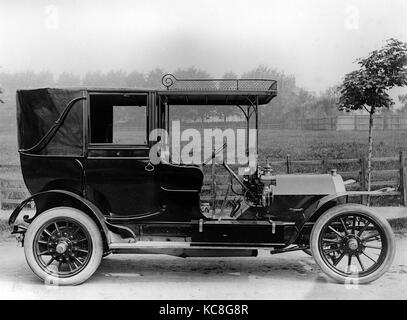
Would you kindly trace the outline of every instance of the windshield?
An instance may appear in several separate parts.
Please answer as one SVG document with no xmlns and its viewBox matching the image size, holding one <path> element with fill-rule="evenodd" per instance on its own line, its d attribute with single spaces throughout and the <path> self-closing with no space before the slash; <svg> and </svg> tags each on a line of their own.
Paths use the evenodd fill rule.
<svg viewBox="0 0 407 320">
<path fill-rule="evenodd" d="M 249 154 L 257 154 L 257 106 L 213 105 L 170 105 L 164 101 L 163 106 L 166 116 L 163 121 L 163 127 L 166 131 L 168 148 L 167 154 L 171 155 L 171 161 L 176 163 L 193 164 L 202 164 L 210 157 L 214 151 L 218 151 L 217 158 L 217 163 L 225 162 L 231 165 L 247 165 Z"/>
</svg>

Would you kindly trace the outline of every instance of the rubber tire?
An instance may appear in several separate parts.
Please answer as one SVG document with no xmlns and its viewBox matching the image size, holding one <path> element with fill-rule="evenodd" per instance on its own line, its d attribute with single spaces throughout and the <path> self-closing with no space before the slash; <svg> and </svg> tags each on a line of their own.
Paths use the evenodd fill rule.
<svg viewBox="0 0 407 320">
<path fill-rule="evenodd" d="M 96 224 L 88 215 L 77 209 L 68 207 L 57 207 L 48 210 L 40 214 L 29 226 L 24 238 L 24 249 L 26 260 L 33 272 L 48 285 L 59 285 L 63 286 L 68 285 L 77 285 L 82 283 L 92 276 L 99 266 L 103 255 L 103 243 L 100 231 Z M 63 218 L 66 217 L 72 219 L 82 224 L 88 231 L 92 241 L 92 253 L 89 261 L 86 267 L 79 273 L 71 277 L 61 278 L 51 275 L 42 270 L 38 265 L 35 259 L 33 251 L 34 244 L 33 242 L 36 234 L 41 227 L 49 221 L 56 218 Z"/>
<path fill-rule="evenodd" d="M 342 204 L 329 209 L 318 218 L 311 232 L 310 242 L 312 254 L 319 267 L 331 278 L 340 283 L 351 283 L 366 284 L 378 279 L 389 269 L 394 259 L 396 247 L 394 234 L 387 220 L 382 217 L 368 207 L 360 204 Z M 363 277 L 359 277 L 358 275 L 344 276 L 333 271 L 323 260 L 319 251 L 319 246 L 318 241 L 320 233 L 327 222 L 336 216 L 346 213 L 347 212 L 352 213 L 359 212 L 366 215 L 382 228 L 388 244 L 388 249 L 387 254 L 382 264 L 374 272 Z"/>
</svg>

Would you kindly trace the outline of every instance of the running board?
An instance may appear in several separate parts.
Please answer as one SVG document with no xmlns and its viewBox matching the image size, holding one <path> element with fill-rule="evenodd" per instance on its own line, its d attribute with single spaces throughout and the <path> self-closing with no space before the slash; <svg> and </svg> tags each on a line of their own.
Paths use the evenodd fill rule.
<svg viewBox="0 0 407 320">
<path fill-rule="evenodd" d="M 186 258 L 187 257 L 245 257 L 270 256 L 271 252 L 274 248 L 271 246 L 267 247 L 241 246 L 223 246 L 193 245 L 189 242 L 175 242 L 143 241 L 132 243 L 114 243 L 110 244 L 110 252 L 116 254 L 162 254 Z"/>
<path fill-rule="evenodd" d="M 202 244 L 196 244 L 189 242 L 162 241 L 161 241 L 139 241 L 131 243 L 112 243 L 108 246 L 110 250 L 120 250 L 124 249 L 128 250 L 149 249 L 202 249 L 215 250 L 219 249 L 226 250 L 245 250 L 268 249 L 273 250 L 275 246 L 282 246 L 282 243 L 274 244 L 264 244 L 254 245 L 250 244 L 244 245 L 245 244 L 235 245 L 226 245 L 223 243 L 216 244 L 216 243 L 208 245 Z"/>
</svg>

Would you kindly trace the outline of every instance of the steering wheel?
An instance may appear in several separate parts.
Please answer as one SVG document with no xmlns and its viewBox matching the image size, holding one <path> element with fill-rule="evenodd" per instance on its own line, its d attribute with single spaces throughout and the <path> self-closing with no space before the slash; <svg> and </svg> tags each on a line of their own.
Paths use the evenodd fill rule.
<svg viewBox="0 0 407 320">
<path fill-rule="evenodd" d="M 216 155 L 223 151 L 227 146 L 227 145 L 226 141 L 224 144 L 212 153 L 211 157 L 210 157 L 202 163 L 204 164 L 202 165 L 205 165 L 209 163 L 210 161 L 216 157 Z"/>
</svg>

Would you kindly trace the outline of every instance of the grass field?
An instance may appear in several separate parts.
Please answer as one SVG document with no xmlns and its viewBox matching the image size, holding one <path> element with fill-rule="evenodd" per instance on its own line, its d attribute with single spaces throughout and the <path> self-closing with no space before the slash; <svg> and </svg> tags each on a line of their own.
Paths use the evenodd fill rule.
<svg viewBox="0 0 407 320">
<path fill-rule="evenodd" d="M 286 154 L 290 154 L 293 159 L 301 160 L 304 159 L 317 159 L 325 157 L 336 159 L 356 158 L 363 154 L 367 154 L 368 146 L 368 132 L 328 131 L 306 131 L 284 130 L 260 130 L 259 137 L 259 154 L 266 154 L 276 159 L 285 158 Z M 374 148 L 373 157 L 389 157 L 397 155 L 400 150 L 407 150 L 407 131 L 377 131 L 373 133 Z"/>
</svg>

